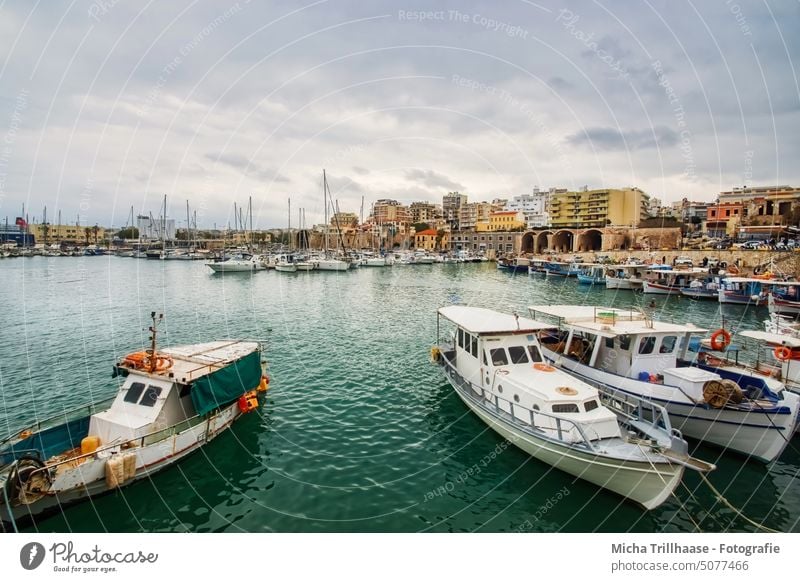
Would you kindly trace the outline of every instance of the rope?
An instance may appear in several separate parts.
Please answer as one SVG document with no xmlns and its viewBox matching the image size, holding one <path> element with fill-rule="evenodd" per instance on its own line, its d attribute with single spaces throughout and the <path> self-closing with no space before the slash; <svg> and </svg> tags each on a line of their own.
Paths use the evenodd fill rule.
<svg viewBox="0 0 800 582">
<path fill-rule="evenodd" d="M 694 520 L 691 514 L 686 507 L 677 496 L 673 490 L 672 495 L 681 505 L 686 511 L 686 515 L 695 527 L 696 531 L 700 533 L 704 533 L 702 529 L 698 523 Z M 692 492 L 685 484 L 682 479 L 680 484 L 688 493 L 691 499 L 695 501 L 699 506 L 699 503 L 694 496 Z"/>
<path fill-rule="evenodd" d="M 655 466 L 646 451 L 641 446 L 640 442 L 635 442 L 637 447 L 643 455 L 650 465 L 653 470 L 659 477 L 666 486 L 667 481 L 664 478 L 661 473 Z M 674 489 L 673 492 L 674 494 Z"/>
<path fill-rule="evenodd" d="M 4 499 L 8 512 L 10 520 L 14 533 L 19 533 L 13 514 L 9 500 L 7 490 L 4 483 L 2 487 Z"/>
<path fill-rule="evenodd" d="M 760 531 L 768 533 L 781 533 L 778 531 L 767 527 L 752 520 L 746 516 L 738 509 L 731 504 L 713 485 L 703 473 L 699 473 L 700 477 L 723 504 L 735 513 L 739 517 Z"/>
</svg>

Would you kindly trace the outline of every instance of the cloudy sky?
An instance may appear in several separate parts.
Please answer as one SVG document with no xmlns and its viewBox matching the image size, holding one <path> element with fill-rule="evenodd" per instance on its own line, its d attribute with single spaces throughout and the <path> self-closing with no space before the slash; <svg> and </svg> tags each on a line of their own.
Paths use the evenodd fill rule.
<svg viewBox="0 0 800 582">
<path fill-rule="evenodd" d="M 46 204 L 50 221 L 60 209 L 65 223 L 124 225 L 131 210 L 157 215 L 162 196 L 168 194 L 169 214 L 184 221 L 187 198 L 202 227 L 231 222 L 234 202 L 245 204 L 252 195 L 256 227 L 285 226 L 290 197 L 295 225 L 298 207 L 305 207 L 308 224 L 322 219 L 322 168 L 342 210 L 357 211 L 379 198 L 440 201 L 445 192 L 458 189 L 473 201 L 516 195 L 537 187 L 609 187 L 635 185 L 664 200 L 713 199 L 719 191 L 743 184 L 800 184 L 800 86 L 797 81 L 799 2 L 538 2 L 412 2 L 319 0 L 315 2 L 78 0 L 64 2 L 2 1 L 0 12 L 0 218 L 18 216 L 22 206 L 38 217 Z"/>
</svg>

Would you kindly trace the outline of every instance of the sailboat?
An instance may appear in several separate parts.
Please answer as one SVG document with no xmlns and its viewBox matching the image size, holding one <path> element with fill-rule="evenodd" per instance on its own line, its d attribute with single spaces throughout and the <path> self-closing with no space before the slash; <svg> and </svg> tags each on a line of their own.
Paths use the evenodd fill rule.
<svg viewBox="0 0 800 582">
<path fill-rule="evenodd" d="M 309 259 L 308 254 L 309 248 L 307 234 L 305 227 L 305 216 L 304 209 L 300 209 L 298 215 L 298 222 L 299 226 L 298 233 L 298 247 L 301 252 L 295 259 L 295 265 L 298 271 L 310 271 L 314 270 L 316 266 L 314 262 Z"/>
<path fill-rule="evenodd" d="M 329 250 L 328 201 L 330 194 L 325 170 L 323 170 L 323 188 L 325 216 L 325 247 L 322 255 L 315 260 L 316 269 L 323 271 L 347 271 L 350 267 L 349 262 L 336 258 Z"/>
<path fill-rule="evenodd" d="M 289 239 L 289 253 L 285 253 L 278 255 L 277 260 L 275 264 L 275 268 L 277 272 L 294 273 L 297 271 L 297 267 L 294 261 L 294 256 L 291 251 L 292 249 L 291 218 L 291 200 L 289 200 L 288 229 L 287 228 Z"/>
</svg>

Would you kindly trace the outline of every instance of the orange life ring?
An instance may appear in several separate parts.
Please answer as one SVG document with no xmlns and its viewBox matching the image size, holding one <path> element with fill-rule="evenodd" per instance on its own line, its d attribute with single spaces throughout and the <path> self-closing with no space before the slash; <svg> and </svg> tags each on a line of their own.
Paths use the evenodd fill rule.
<svg viewBox="0 0 800 582">
<path fill-rule="evenodd" d="M 172 357 L 167 355 L 155 355 L 155 363 L 154 370 L 157 372 L 162 372 L 171 368 L 174 363 Z M 153 368 L 152 359 L 147 357 L 146 367 Z"/>
<path fill-rule="evenodd" d="M 786 346 L 778 346 L 774 349 L 773 353 L 776 359 L 780 361 L 786 361 L 790 359 L 792 355 L 791 349 Z"/>
<path fill-rule="evenodd" d="M 533 366 L 534 369 L 539 371 L 546 372 L 552 372 L 556 369 L 555 368 L 545 363 L 534 363 Z"/>
<path fill-rule="evenodd" d="M 717 351 L 721 351 L 730 345 L 731 341 L 731 334 L 724 329 L 720 328 L 712 334 L 710 340 L 710 344 L 711 348 Z"/>
<path fill-rule="evenodd" d="M 123 360 L 123 364 L 128 365 L 135 367 L 138 367 L 143 364 L 148 355 L 146 351 L 139 351 L 141 352 L 136 352 L 126 355 Z"/>
</svg>

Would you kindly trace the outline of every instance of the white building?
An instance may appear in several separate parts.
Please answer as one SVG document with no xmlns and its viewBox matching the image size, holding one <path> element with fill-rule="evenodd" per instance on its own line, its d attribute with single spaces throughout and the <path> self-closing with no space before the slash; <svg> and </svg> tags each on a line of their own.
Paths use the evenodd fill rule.
<svg viewBox="0 0 800 582">
<path fill-rule="evenodd" d="M 140 238 L 144 239 L 159 240 L 163 238 L 165 240 L 175 240 L 176 227 L 174 219 L 152 218 L 149 216 L 139 215 L 137 218 L 137 226 Z"/>
<path fill-rule="evenodd" d="M 545 227 L 549 225 L 548 203 L 549 197 L 549 192 L 541 191 L 537 188 L 534 188 L 533 193 L 515 196 L 505 204 L 505 211 L 521 211 L 525 218 L 526 226 L 528 229 Z"/>
</svg>

